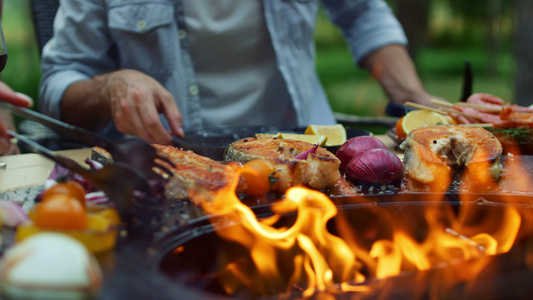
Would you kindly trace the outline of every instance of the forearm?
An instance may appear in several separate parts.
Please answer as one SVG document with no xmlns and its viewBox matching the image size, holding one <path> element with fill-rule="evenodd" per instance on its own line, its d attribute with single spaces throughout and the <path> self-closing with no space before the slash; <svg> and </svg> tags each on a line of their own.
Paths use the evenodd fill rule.
<svg viewBox="0 0 533 300">
<path fill-rule="evenodd" d="M 65 91 L 61 100 L 61 119 L 67 123 L 85 128 L 89 130 L 96 130 L 100 129 L 111 121 L 112 121 L 109 103 L 105 97 L 102 97 L 101 92 L 105 84 L 107 74 L 103 74 L 90 79 L 76 82 L 70 85 Z"/>
<path fill-rule="evenodd" d="M 404 103 L 410 101 L 426 104 L 430 104 L 430 97 L 425 90 L 417 74 L 416 69 L 405 47 L 401 45 L 388 45 L 368 55 L 362 62 L 362 66 L 370 72 L 375 79 L 379 82 L 390 101 L 400 103 Z"/>
</svg>

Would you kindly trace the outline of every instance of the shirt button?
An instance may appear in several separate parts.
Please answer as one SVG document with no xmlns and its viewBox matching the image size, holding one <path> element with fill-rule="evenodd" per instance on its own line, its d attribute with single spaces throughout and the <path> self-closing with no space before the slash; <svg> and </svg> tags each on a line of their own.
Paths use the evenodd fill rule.
<svg viewBox="0 0 533 300">
<path fill-rule="evenodd" d="M 187 34 L 186 30 L 182 29 L 181 28 L 178 32 L 179 39 L 183 39 L 186 38 Z"/>
<path fill-rule="evenodd" d="M 146 27 L 146 21 L 144 20 L 139 20 L 137 23 L 137 29 L 141 31 L 145 29 Z"/>
<path fill-rule="evenodd" d="M 198 94 L 198 87 L 195 85 L 191 85 L 189 88 L 189 94 L 192 96 L 197 96 Z"/>
</svg>

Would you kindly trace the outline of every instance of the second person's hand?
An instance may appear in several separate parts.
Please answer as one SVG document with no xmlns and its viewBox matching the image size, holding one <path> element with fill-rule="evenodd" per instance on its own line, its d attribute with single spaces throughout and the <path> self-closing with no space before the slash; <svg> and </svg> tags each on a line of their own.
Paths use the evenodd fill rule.
<svg viewBox="0 0 533 300">
<path fill-rule="evenodd" d="M 182 117 L 180 112 L 177 107 L 171 94 L 165 89 L 153 78 L 143 73 L 133 70 L 121 70 L 109 74 L 105 83 L 100 93 L 100 97 L 106 98 L 109 103 L 111 112 L 111 116 L 116 127 L 119 131 L 125 134 L 138 136 L 146 141 L 161 144 L 171 144 L 171 135 L 163 126 L 159 118 L 159 113 L 163 113 L 169 122 L 171 133 L 183 139 Z"/>
<path fill-rule="evenodd" d="M 88 80 L 75 82 L 68 87 L 63 96 L 61 103 L 61 119 L 68 123 L 92 130 L 97 130 L 109 122 L 113 122 L 118 131 L 124 134 L 137 136 L 148 142 L 168 145 L 172 143 L 172 135 L 183 138 L 182 116 L 171 94 L 153 78 L 139 71 L 127 69 L 117 71 L 96 76 Z M 169 122 L 170 132 L 165 129 L 159 118 L 159 114 L 163 114 Z"/>
</svg>

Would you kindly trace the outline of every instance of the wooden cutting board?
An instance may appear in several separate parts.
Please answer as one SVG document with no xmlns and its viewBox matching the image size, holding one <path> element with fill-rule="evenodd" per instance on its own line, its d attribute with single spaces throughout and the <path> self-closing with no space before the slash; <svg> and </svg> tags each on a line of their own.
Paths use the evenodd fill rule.
<svg viewBox="0 0 533 300">
<path fill-rule="evenodd" d="M 37 154 L 19 154 L 21 155 L 4 156 L 0 158 L 0 163 L 6 163 L 5 168 L 0 169 L 0 193 L 30 187 L 43 185 L 50 172 L 54 168 L 55 163 Z M 91 148 L 86 148 L 84 149 L 66 150 L 56 152 L 70 158 L 85 166 L 84 160 L 91 155 Z"/>
</svg>

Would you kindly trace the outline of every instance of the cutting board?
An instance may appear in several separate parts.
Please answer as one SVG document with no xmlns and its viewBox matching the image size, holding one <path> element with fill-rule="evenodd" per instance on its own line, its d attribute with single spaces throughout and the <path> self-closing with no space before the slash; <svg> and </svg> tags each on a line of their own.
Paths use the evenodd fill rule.
<svg viewBox="0 0 533 300">
<path fill-rule="evenodd" d="M 5 168 L 0 169 L 0 193 L 14 190 L 43 185 L 50 172 L 54 168 L 55 163 L 37 154 L 30 153 L 32 154 L 24 154 L 0 157 L 0 163 L 6 163 Z M 84 160 L 91 155 L 91 148 L 86 148 L 84 149 L 66 150 L 56 152 L 70 158 L 85 166 Z"/>
</svg>

